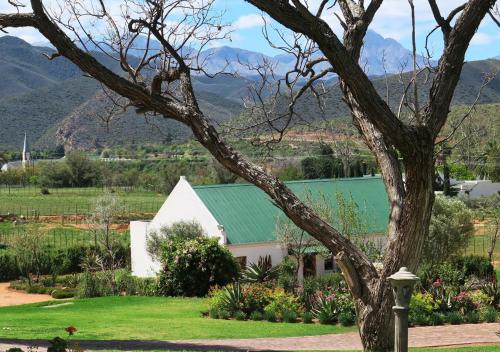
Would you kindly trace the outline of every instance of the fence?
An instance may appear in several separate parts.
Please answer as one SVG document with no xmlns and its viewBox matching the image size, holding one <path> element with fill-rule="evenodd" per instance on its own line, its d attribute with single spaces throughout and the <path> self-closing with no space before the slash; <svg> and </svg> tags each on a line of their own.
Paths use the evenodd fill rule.
<svg viewBox="0 0 500 352">
<path fill-rule="evenodd" d="M 42 195 L 39 188 L 31 187 L 10 187 L 0 184 L 0 215 L 13 215 L 31 220 L 38 220 L 65 223 L 81 223 L 93 212 L 96 198 L 104 194 L 106 188 L 57 188 L 49 189 L 49 194 Z M 150 219 L 158 210 L 164 202 L 164 197 L 154 193 L 131 187 L 118 187 L 109 189 L 120 198 L 123 208 L 121 218 L 128 220 L 143 219 Z"/>
<path fill-rule="evenodd" d="M 469 255 L 475 255 L 488 256 L 488 252 L 491 247 L 491 237 L 486 235 L 479 235 L 481 236 L 476 235 L 471 238 L 468 247 L 465 249 L 464 254 Z M 500 241 L 497 241 L 493 254 L 493 260 L 498 261 L 500 260 Z"/>
<path fill-rule="evenodd" d="M 49 230 L 40 230 L 40 238 L 43 243 L 49 247 L 54 248 L 65 248 L 74 247 L 80 245 L 91 245 L 96 243 L 96 239 L 91 231 L 86 230 L 76 231 L 70 231 L 66 229 L 51 229 Z M 16 238 L 22 235 L 26 231 L 23 229 L 11 229 L 7 231 L 0 231 L 0 246 L 9 246 L 13 244 Z M 118 238 L 125 240 L 129 237 L 128 232 L 119 233 L 112 230 L 111 237 Z"/>
</svg>

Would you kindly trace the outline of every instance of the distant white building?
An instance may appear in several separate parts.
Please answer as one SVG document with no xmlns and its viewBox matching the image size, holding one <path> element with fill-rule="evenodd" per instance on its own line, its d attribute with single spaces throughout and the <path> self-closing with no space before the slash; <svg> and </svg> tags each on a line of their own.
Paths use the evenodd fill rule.
<svg viewBox="0 0 500 352">
<path fill-rule="evenodd" d="M 281 242 L 277 240 L 275 231 L 277 218 L 282 213 L 262 190 L 251 184 L 236 184 L 201 186 L 191 186 L 184 176 L 179 181 L 152 221 L 131 221 L 130 226 L 132 271 L 134 275 L 142 277 L 153 277 L 160 269 L 160 264 L 152 260 L 146 249 L 147 238 L 148 234 L 179 221 L 197 221 L 208 236 L 216 238 L 220 244 L 225 245 L 243 266 L 257 262 L 260 257 L 270 255 L 273 265 L 278 265 L 288 253 Z M 287 186 L 300 197 L 305 197 L 307 192 L 314 197 L 324 196 L 332 202 L 332 208 L 336 207 L 336 192 L 342 193 L 346 199 L 352 197 L 359 206 L 361 214 L 368 222 L 368 233 L 385 233 L 387 226 L 389 210 L 387 196 L 383 182 L 379 177 L 298 181 L 287 182 Z M 304 259 L 299 275 L 320 275 L 333 268 L 333 260 L 310 253 Z"/>
<path fill-rule="evenodd" d="M 30 166 L 31 162 L 32 164 L 31 157 L 31 153 L 29 149 L 27 139 L 27 135 L 25 131 L 25 133 L 23 147 L 22 158 L 22 162 L 23 168 L 26 168 L 26 166 Z"/>
<path fill-rule="evenodd" d="M 31 154 L 27 140 L 27 136 L 26 132 L 25 132 L 22 155 L 22 160 L 18 161 L 16 161 L 8 162 L 3 165 L 2 166 L 0 170 L 2 171 L 6 171 L 12 168 L 17 168 L 23 166 L 21 167 L 26 168 L 28 166 L 32 165 Z"/>
<path fill-rule="evenodd" d="M 500 182 L 493 182 L 489 180 L 470 180 L 466 181 L 458 181 L 457 185 L 455 186 L 459 191 L 458 195 L 465 198 L 470 199 L 476 199 L 482 197 L 486 197 L 494 195 L 500 195 Z"/>
</svg>

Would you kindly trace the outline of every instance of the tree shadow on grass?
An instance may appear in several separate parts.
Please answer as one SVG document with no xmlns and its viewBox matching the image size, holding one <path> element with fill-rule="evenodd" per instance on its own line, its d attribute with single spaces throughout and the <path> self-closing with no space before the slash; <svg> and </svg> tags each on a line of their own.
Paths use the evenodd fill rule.
<svg viewBox="0 0 500 352">
<path fill-rule="evenodd" d="M 236 351 L 247 351 L 254 350 L 249 346 L 232 346 L 229 342 L 219 345 L 215 340 L 213 344 L 195 343 L 188 341 L 184 342 L 180 341 L 173 342 L 157 340 L 74 340 L 72 339 L 68 342 L 85 350 L 91 350 L 95 351 L 104 350 L 133 351 Z M 31 347 L 43 349 L 47 348 L 51 344 L 46 340 L 36 340 L 8 338 L 0 338 L 0 352 L 11 347 L 17 347 L 26 348 Z M 8 345 L 5 349 L 2 345 Z"/>
</svg>

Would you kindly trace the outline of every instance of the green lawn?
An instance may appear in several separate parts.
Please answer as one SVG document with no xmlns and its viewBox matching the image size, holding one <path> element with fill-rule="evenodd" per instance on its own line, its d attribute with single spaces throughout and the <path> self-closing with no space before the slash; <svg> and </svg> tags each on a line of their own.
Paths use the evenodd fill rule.
<svg viewBox="0 0 500 352">
<path fill-rule="evenodd" d="M 0 334 L 3 338 L 46 339 L 65 335 L 64 328 L 70 325 L 77 327 L 76 339 L 117 339 L 121 340 L 140 339 L 180 340 L 185 339 L 279 337 L 315 335 L 353 331 L 355 327 L 347 328 L 341 326 L 304 324 L 300 323 L 293 324 L 247 321 L 217 320 L 201 317 L 200 312 L 207 309 L 207 300 L 200 298 L 182 298 L 136 297 L 109 297 L 73 300 L 74 304 L 50 308 L 42 308 L 46 303 L 0 308 Z M 63 303 L 58 301 L 53 304 Z"/>
<path fill-rule="evenodd" d="M 102 188 L 72 188 L 50 189 L 50 195 L 42 195 L 39 188 L 34 187 L 26 188 L 9 188 L 0 187 L 0 214 L 5 214 L 10 213 L 31 217 L 35 210 L 40 215 L 86 214 L 90 212 L 97 197 L 101 196 L 104 192 Z M 114 188 L 115 194 L 119 196 L 124 204 L 126 212 L 139 213 L 155 213 L 165 200 L 165 196 L 152 192 Z"/>
</svg>

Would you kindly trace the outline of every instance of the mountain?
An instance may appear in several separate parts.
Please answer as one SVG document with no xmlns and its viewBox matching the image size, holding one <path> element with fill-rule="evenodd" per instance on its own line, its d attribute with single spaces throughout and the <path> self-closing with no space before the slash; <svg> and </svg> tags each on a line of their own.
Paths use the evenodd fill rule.
<svg viewBox="0 0 500 352">
<path fill-rule="evenodd" d="M 167 140 L 182 141 L 190 136 L 190 132 L 179 123 L 159 116 L 146 118 L 136 113 L 133 107 L 112 120 L 108 130 L 99 118 L 108 105 L 98 82 L 84 76 L 80 70 L 65 58 L 58 58 L 50 62 L 41 53 L 50 53 L 52 49 L 48 47 L 35 47 L 15 37 L 0 37 L 0 74 L 2 78 L 0 85 L 0 148 L 20 148 L 25 130 L 34 148 L 50 148 L 63 143 L 67 148 L 94 149 L 106 146 L 135 143 L 160 142 Z M 248 95 L 248 87 L 253 82 L 248 71 L 246 77 L 217 74 L 214 78 L 198 75 L 193 76 L 193 85 L 202 110 L 217 124 L 235 120 L 243 110 L 242 98 Z M 466 63 L 452 103 L 458 105 L 470 104 L 474 101 L 485 72 L 492 72 L 499 69 L 500 62 L 496 60 L 485 60 Z M 378 45 L 394 53 L 394 57 L 386 56 L 385 67 L 397 66 L 407 53 L 396 41 L 383 38 L 374 33 L 368 33 L 364 54 L 368 57 L 376 57 Z M 209 49 L 207 59 L 213 70 L 228 61 L 234 65 L 239 61 L 256 62 L 261 54 L 234 48 L 222 47 Z M 348 109 L 342 101 L 339 89 L 331 79 L 325 106 L 325 118 L 332 118 L 349 115 Z M 296 111 L 311 120 L 318 119 L 321 115 L 313 97 L 305 95 L 300 101 Z M 491 103 L 500 102 L 500 76 L 483 88 L 479 103 Z M 390 106 L 397 108 L 403 88 L 399 75 L 387 76 Z M 116 63 L 103 54 L 93 54 L 113 71 L 120 72 Z M 431 80 L 422 80 L 420 86 L 420 98 L 423 105 L 427 97 Z M 386 83 L 384 77 L 373 77 L 373 82 L 377 90 L 385 97 Z M 273 58 L 286 70 L 291 61 L 290 56 L 280 55 Z M 373 65 L 371 69 L 376 72 L 379 63 L 372 59 Z M 403 80 L 409 80 L 409 73 L 404 73 Z M 283 100 L 283 109 L 288 104 Z"/>
<path fill-rule="evenodd" d="M 218 72 L 223 71 L 236 72 L 240 75 L 246 77 L 254 77 L 258 73 L 251 67 L 256 67 L 265 61 L 272 63 L 275 75 L 283 76 L 295 66 L 295 56 L 288 54 L 279 54 L 272 57 L 251 51 L 231 47 L 223 46 L 204 50 L 200 55 L 201 62 L 206 62 L 205 69 L 209 72 Z M 369 30 L 366 35 L 364 45 L 361 53 L 360 62 L 364 68 L 366 73 L 371 76 L 383 75 L 385 72 L 390 73 L 398 73 L 402 71 L 409 71 L 412 67 L 412 53 L 395 40 L 390 38 L 385 38 L 373 31 Z M 417 56 L 417 62 L 421 67 L 425 64 L 423 56 Z M 321 56 L 318 52 L 317 57 Z"/>
<path fill-rule="evenodd" d="M 0 84 L 0 147 L 17 148 L 23 137 L 24 131 L 28 132 L 30 142 L 34 148 L 42 148 L 53 147 L 58 144 L 65 144 L 70 148 L 94 149 L 101 146 L 137 142 L 159 142 L 171 137 L 178 141 L 185 139 L 189 135 L 188 130 L 177 122 L 158 117 L 146 120 L 143 115 L 137 115 L 133 107 L 112 122 L 109 131 L 98 121 L 97 115 L 105 110 L 106 99 L 102 96 L 100 84 L 92 79 L 85 77 L 79 69 L 67 59 L 60 57 L 50 61 L 42 54 L 54 52 L 50 47 L 35 47 L 16 37 L 5 36 L 0 38 L 0 74 L 3 78 Z M 212 79 L 205 77 L 193 77 L 194 84 L 201 108 L 206 111 L 208 116 L 218 123 L 238 115 L 242 109 L 241 98 L 250 82 L 246 78 L 227 76 L 218 76 Z M 118 72 L 118 65 L 103 54 L 94 53 L 106 66 Z"/>
<path fill-rule="evenodd" d="M 462 73 L 454 94 L 452 105 L 457 106 L 465 106 L 473 104 L 477 100 L 477 104 L 488 104 L 500 102 L 500 76 L 498 75 L 481 89 L 484 82 L 485 75 L 500 71 L 500 61 L 490 59 L 465 63 L 462 69 Z M 328 85 L 322 99 L 322 110 L 318 106 L 316 98 L 310 94 L 304 94 L 298 101 L 293 112 L 299 117 L 295 120 L 302 124 L 320 119 L 328 119 L 349 116 L 350 110 L 343 101 L 341 91 L 338 85 Z M 388 91 L 388 101 L 393 111 L 397 111 L 406 85 L 400 82 L 410 82 L 412 73 L 408 72 L 401 75 L 397 74 L 388 76 L 387 80 L 383 77 L 376 77 L 372 79 L 374 87 L 382 97 L 387 99 Z M 418 81 L 420 106 L 424 106 L 428 101 L 429 93 L 432 83 L 432 73 L 429 77 L 421 76 Z M 288 97 L 280 96 L 281 101 L 276 104 L 276 112 L 273 116 L 286 115 L 289 102 Z M 239 119 L 230 123 L 240 126 L 244 123 L 240 119 L 246 119 L 248 116 L 242 115 Z M 403 106 L 403 112 L 407 110 Z M 481 93 L 477 99 L 480 89 Z"/>
<path fill-rule="evenodd" d="M 201 52 L 198 60 L 207 72 L 213 73 L 222 72 L 237 72 L 241 77 L 254 78 L 258 75 L 254 68 L 265 62 L 272 63 L 275 75 L 283 76 L 295 66 L 295 56 L 288 54 L 281 54 L 270 56 L 257 52 L 226 46 L 220 46 L 207 49 Z M 382 75 L 386 73 L 397 73 L 410 70 L 412 66 L 412 53 L 395 40 L 390 38 L 385 38 L 374 31 L 368 30 L 365 38 L 365 42 L 361 54 L 360 62 L 368 75 L 373 76 Z M 147 38 L 138 36 L 129 52 L 130 55 L 138 57 L 142 56 L 147 45 Z M 161 49 L 160 44 L 155 40 L 150 40 L 149 47 L 152 53 Z M 422 67 L 425 63 L 423 56 L 418 56 L 417 61 Z M 85 45 L 89 50 L 96 49 L 89 43 Z M 191 53 L 192 49 L 186 47 L 185 54 Z M 316 56 L 320 56 L 320 52 Z"/>
</svg>

